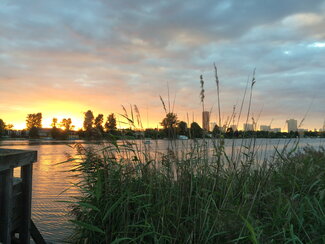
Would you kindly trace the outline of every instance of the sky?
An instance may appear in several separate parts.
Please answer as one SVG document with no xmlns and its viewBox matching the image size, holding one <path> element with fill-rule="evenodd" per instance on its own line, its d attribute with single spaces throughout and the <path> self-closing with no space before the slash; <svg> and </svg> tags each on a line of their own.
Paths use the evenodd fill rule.
<svg viewBox="0 0 325 244">
<path fill-rule="evenodd" d="M 217 94 L 213 63 L 217 65 L 220 84 L 221 117 L 224 122 L 231 116 L 234 107 L 237 121 L 247 81 L 252 79 L 252 72 L 256 68 L 249 122 L 254 118 L 258 125 L 269 125 L 286 130 L 285 120 L 293 118 L 302 121 L 301 128 L 318 129 L 324 125 L 325 112 L 325 1 L 319 0 L 257 0 L 183 1 L 115 0 L 111 1 L 97 0 L 66 0 L 47 1 L 0 0 L 0 118 L 14 125 L 16 129 L 25 128 L 26 114 L 43 112 L 43 127 L 49 127 L 53 117 L 60 119 L 70 117 L 76 128 L 82 127 L 84 113 L 89 109 L 98 114 L 124 114 L 122 105 L 130 112 L 130 106 L 138 105 L 144 127 L 157 127 L 165 114 L 159 95 L 163 98 L 168 110 L 177 113 L 179 119 L 191 123 L 193 119 L 201 124 L 200 75 L 203 74 L 205 94 L 205 109 L 211 111 L 211 121 L 218 121 Z M 245 122 L 248 109 L 249 90 L 242 111 L 240 126 Z"/>
</svg>

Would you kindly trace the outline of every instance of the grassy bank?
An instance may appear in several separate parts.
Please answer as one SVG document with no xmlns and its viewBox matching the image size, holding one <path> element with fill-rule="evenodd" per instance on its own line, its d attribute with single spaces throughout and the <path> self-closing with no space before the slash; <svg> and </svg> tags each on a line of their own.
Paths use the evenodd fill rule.
<svg viewBox="0 0 325 244">
<path fill-rule="evenodd" d="M 75 229 L 72 241 L 76 243 L 325 243 L 325 150 L 306 148 L 301 151 L 276 153 L 275 159 L 256 162 L 251 153 L 242 153 L 242 157 L 231 157 L 224 153 L 222 141 L 217 141 L 212 157 L 207 157 L 207 148 L 202 144 L 197 144 L 190 151 L 176 154 L 172 149 L 164 155 L 158 155 L 138 150 L 126 143 L 121 146 L 111 143 L 101 150 L 87 149 L 80 146 L 78 158 L 74 171 L 79 173 L 81 197 L 74 202 L 72 212 Z"/>
</svg>

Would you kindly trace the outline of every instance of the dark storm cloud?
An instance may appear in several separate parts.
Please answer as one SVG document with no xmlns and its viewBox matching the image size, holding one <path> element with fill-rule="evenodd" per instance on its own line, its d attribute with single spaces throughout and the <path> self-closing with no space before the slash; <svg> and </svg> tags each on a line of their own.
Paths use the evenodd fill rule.
<svg viewBox="0 0 325 244">
<path fill-rule="evenodd" d="M 53 89 L 57 92 L 64 87 L 65 93 L 51 92 L 61 100 L 68 95 L 74 99 L 81 99 L 75 93 L 76 89 L 91 100 L 96 96 L 114 100 L 116 104 L 129 103 L 147 104 L 149 99 L 155 108 L 159 106 L 158 94 L 166 94 L 167 80 L 177 93 L 177 108 L 181 111 L 195 111 L 199 114 L 198 76 L 203 73 L 206 81 L 207 95 L 207 104 L 215 104 L 215 88 L 212 63 L 216 62 L 219 68 L 219 72 L 224 110 L 230 113 L 232 106 L 240 101 L 247 77 L 252 72 L 253 68 L 257 68 L 257 81 L 254 105 L 265 104 L 265 109 L 270 114 L 275 111 L 280 115 L 279 120 L 286 120 L 285 112 L 301 111 L 301 97 L 314 100 L 316 104 L 324 103 L 324 97 L 321 92 L 324 88 L 325 18 L 325 4 L 322 0 L 304 1 L 291 0 L 283 1 L 268 0 L 264 1 L 253 0 L 239 1 L 151 1 L 147 0 L 133 1 L 101 1 L 97 0 L 65 1 L 7 1 L 0 2 L 0 95 L 10 91 L 12 95 L 19 96 L 24 88 L 28 90 L 31 100 L 36 98 L 39 91 L 46 96 L 46 90 Z M 318 106 L 314 115 L 321 125 L 325 111 Z M 109 102 L 101 101 L 96 106 L 107 107 Z"/>
</svg>

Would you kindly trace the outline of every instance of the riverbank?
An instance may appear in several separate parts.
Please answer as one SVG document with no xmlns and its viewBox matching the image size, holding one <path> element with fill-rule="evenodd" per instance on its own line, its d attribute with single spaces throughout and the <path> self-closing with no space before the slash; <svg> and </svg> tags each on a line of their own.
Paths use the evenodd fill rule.
<svg viewBox="0 0 325 244">
<path fill-rule="evenodd" d="M 73 240 L 77 243 L 82 243 L 86 240 L 91 243 L 135 243 L 226 243 L 231 242 L 252 243 L 284 243 L 288 242 L 307 243 L 321 243 L 325 241 L 324 231 L 325 227 L 325 153 L 324 148 L 316 149 L 309 147 L 299 150 L 294 147 L 286 151 L 275 151 L 275 157 L 257 162 L 254 156 L 254 150 L 243 151 L 240 158 L 232 158 L 225 152 L 223 141 L 218 141 L 215 145 L 213 157 L 207 157 L 207 148 L 202 144 L 196 144 L 189 153 L 181 154 L 170 150 L 165 154 L 155 158 L 148 154 L 143 157 L 126 144 L 122 147 L 112 144 L 101 150 L 88 149 L 80 146 L 78 156 L 74 159 L 79 162 L 72 171 L 79 174 L 80 180 L 78 185 L 81 195 L 74 204 L 72 221 L 75 225 Z"/>
<path fill-rule="evenodd" d="M 195 133 L 188 129 L 186 132 L 180 133 L 173 131 L 169 133 L 163 129 L 150 129 L 140 130 L 125 129 L 123 130 L 118 130 L 113 133 L 104 133 L 86 137 L 85 131 L 70 131 L 73 136 L 67 136 L 54 137 L 50 134 L 32 139 L 27 136 L 13 137 L 0 135 L 0 140 L 38 140 L 69 141 L 76 141 L 80 140 L 91 141 L 116 140 L 138 140 L 149 139 L 153 140 L 170 139 L 183 139 L 181 138 L 198 139 L 206 138 L 213 139 L 218 139 L 222 138 L 233 139 L 266 138 L 281 139 L 298 138 L 325 138 L 325 131 L 319 131 L 281 132 L 267 131 L 237 131 L 230 130 L 226 132 L 216 131 L 208 132 L 201 129 Z"/>
</svg>

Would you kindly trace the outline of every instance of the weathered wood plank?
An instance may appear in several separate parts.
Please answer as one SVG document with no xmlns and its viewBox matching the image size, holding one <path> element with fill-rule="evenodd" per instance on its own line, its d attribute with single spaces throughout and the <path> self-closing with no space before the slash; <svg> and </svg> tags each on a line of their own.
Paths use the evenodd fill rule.
<svg viewBox="0 0 325 244">
<path fill-rule="evenodd" d="M 31 221 L 31 235 L 33 239 L 36 244 L 46 244 L 46 243 L 43 237 L 32 220 Z"/>
<path fill-rule="evenodd" d="M 32 189 L 32 170 L 33 166 L 34 165 L 31 164 L 21 167 L 22 189 L 22 203 L 23 203 L 22 207 L 23 209 L 22 214 L 23 214 L 22 218 L 23 218 L 21 227 L 20 232 L 20 240 L 24 243 L 29 244 L 30 242 L 30 238 L 31 216 L 31 211 Z"/>
<path fill-rule="evenodd" d="M 12 207 L 13 187 L 12 182 L 13 184 L 13 170 L 11 169 L 7 169 L 9 170 L 0 171 L 0 187 L 2 190 L 2 195 L 0 199 L 1 203 L 0 216 L 0 224 L 1 222 L 0 231 L 0 240 L 4 243 L 11 243 L 11 239 L 12 217 Z"/>
<path fill-rule="evenodd" d="M 7 149 L 0 149 L 0 243 L 10 243 L 14 241 L 13 234 L 19 232 L 19 243 L 23 243 L 30 244 L 31 230 L 35 232 L 36 226 L 32 226 L 31 219 L 32 182 L 32 171 L 33 163 L 37 161 L 37 151 L 31 151 Z M 21 167 L 21 179 L 13 179 L 13 169 L 17 167 Z M 44 241 L 44 239 L 39 237 L 40 233 L 36 234 L 36 238 Z M 46 242 L 38 242 L 42 244 Z"/>
<path fill-rule="evenodd" d="M 10 168 L 13 168 L 26 165 L 33 163 L 37 161 L 37 151 L 16 150 L 12 149 L 0 149 L 0 171 L 6 170 Z"/>
<path fill-rule="evenodd" d="M 12 227 L 12 231 L 17 232 L 18 232 L 22 222 L 23 200 L 22 189 L 22 184 L 21 179 L 17 180 L 17 178 L 14 179 L 13 196 L 13 208 Z"/>
</svg>

